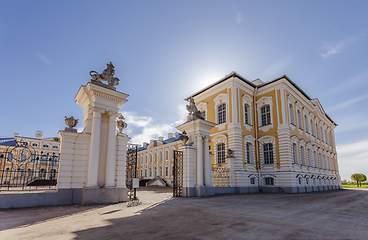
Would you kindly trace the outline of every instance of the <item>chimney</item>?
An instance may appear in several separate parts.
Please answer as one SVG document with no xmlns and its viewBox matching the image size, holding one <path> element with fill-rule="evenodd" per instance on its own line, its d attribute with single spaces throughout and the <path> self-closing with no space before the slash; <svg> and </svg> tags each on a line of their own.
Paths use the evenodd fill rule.
<svg viewBox="0 0 368 240">
<path fill-rule="evenodd" d="M 38 138 L 43 138 L 43 132 L 41 131 L 36 131 L 35 137 Z"/>
<path fill-rule="evenodd" d="M 174 136 L 174 134 L 172 133 L 168 133 L 168 139 L 175 137 Z"/>
<path fill-rule="evenodd" d="M 15 137 L 19 137 L 21 135 L 18 133 L 14 133 L 13 136 Z"/>
<path fill-rule="evenodd" d="M 164 139 L 164 137 L 160 136 L 159 139 L 159 141 L 163 141 Z"/>
</svg>

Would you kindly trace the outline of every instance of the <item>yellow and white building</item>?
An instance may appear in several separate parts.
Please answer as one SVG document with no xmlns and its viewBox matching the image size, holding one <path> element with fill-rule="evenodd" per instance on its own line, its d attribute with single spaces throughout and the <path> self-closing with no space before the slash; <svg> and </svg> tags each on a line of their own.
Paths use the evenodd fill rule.
<svg viewBox="0 0 368 240">
<path fill-rule="evenodd" d="M 172 174 L 173 160 L 173 150 L 178 150 L 178 148 L 184 144 L 180 140 L 181 133 L 168 133 L 167 140 L 160 136 L 158 140 L 151 140 L 150 143 L 143 143 L 142 147 L 138 148 L 138 175 L 140 179 L 146 181 L 160 177 L 160 179 L 149 184 L 163 186 L 167 185 L 171 186 L 173 178 Z"/>
<path fill-rule="evenodd" d="M 28 181 L 39 178 L 46 179 L 57 179 L 60 145 L 60 141 L 59 137 L 47 138 L 43 138 L 43 131 L 36 131 L 35 137 L 23 137 L 16 133 L 13 138 L 0 138 L 0 178 L 7 182 L 5 184 L 2 180 L 2 185 L 7 185 L 9 181 L 12 181 L 11 185 L 23 183 L 24 178 Z"/>
<path fill-rule="evenodd" d="M 212 172 L 212 180 L 210 184 L 214 187 L 227 187 L 233 189 L 233 192 L 252 192 L 265 191 L 298 193 L 342 188 L 339 173 L 335 141 L 334 130 L 337 125 L 325 112 L 319 100 L 311 98 L 286 75 L 268 82 L 264 82 L 259 79 L 250 81 L 235 72 L 233 72 L 218 81 L 186 98 L 187 102 L 192 96 L 198 109 L 206 120 L 217 124 L 210 131 L 209 143 Z M 139 152 L 139 177 L 151 179 L 158 175 L 171 181 L 171 170 L 173 161 L 172 150 L 180 148 L 182 142 L 178 140 L 166 143 L 162 139 L 145 145 Z M 230 160 L 228 153 L 229 148 L 233 152 Z"/>
</svg>

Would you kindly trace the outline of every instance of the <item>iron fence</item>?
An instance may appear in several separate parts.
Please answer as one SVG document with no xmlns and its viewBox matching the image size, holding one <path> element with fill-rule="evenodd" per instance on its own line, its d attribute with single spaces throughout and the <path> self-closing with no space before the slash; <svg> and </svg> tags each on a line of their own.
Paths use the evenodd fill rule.
<svg viewBox="0 0 368 240">
<path fill-rule="evenodd" d="M 17 141 L 14 146 L 8 146 L 2 153 L 0 150 L 0 191 L 9 191 L 32 190 L 52 190 L 56 189 L 58 173 L 59 159 L 59 153 L 52 152 L 52 153 L 40 151 L 35 151 L 33 147 L 29 146 L 26 142 Z"/>
</svg>

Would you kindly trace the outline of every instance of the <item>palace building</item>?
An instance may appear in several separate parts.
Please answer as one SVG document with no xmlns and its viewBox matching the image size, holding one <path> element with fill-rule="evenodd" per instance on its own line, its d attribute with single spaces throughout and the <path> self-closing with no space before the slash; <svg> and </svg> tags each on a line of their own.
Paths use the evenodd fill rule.
<svg viewBox="0 0 368 240">
<path fill-rule="evenodd" d="M 56 179 L 57 177 L 59 161 L 60 141 L 59 137 L 47 138 L 43 138 L 43 131 L 36 131 L 35 137 L 25 137 L 15 133 L 13 137 L 6 137 L 0 138 L 0 178 L 2 181 L 0 184 L 0 189 L 6 187 L 14 187 L 26 183 L 27 186 L 31 186 L 41 179 L 44 180 Z"/>
<path fill-rule="evenodd" d="M 211 163 L 212 187 L 230 187 L 236 192 L 256 192 L 260 191 L 279 192 L 288 192 L 292 193 L 318 191 L 342 188 L 339 173 L 335 141 L 334 130 L 337 125 L 326 113 L 318 99 L 312 99 L 286 75 L 268 82 L 264 82 L 259 79 L 250 81 L 235 72 L 233 72 L 216 82 L 186 98 L 188 102 L 192 97 L 204 120 L 217 124 L 210 129 L 209 146 L 209 156 Z M 172 152 L 182 146 L 179 135 L 165 140 L 161 139 L 150 143 L 139 149 L 139 177 L 143 178 L 152 179 L 158 175 L 169 183 L 171 182 Z"/>
</svg>

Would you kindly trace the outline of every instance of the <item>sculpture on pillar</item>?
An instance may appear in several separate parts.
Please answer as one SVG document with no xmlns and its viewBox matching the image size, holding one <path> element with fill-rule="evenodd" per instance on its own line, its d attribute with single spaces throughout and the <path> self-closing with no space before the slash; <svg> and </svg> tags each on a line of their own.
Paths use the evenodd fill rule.
<svg viewBox="0 0 368 240">
<path fill-rule="evenodd" d="M 183 131 L 181 137 L 179 138 L 183 141 L 183 145 L 186 146 L 187 146 L 187 141 L 189 140 L 189 136 L 188 138 L 186 131 Z"/>
<path fill-rule="evenodd" d="M 65 124 L 69 127 L 64 129 L 67 131 L 72 131 L 76 132 L 78 130 L 76 129 L 72 129 L 78 124 L 78 120 L 80 119 L 76 119 L 72 116 L 68 118 L 65 115 Z"/>
<path fill-rule="evenodd" d="M 122 131 L 129 125 L 124 121 L 125 119 L 121 114 L 118 118 L 116 125 L 117 125 L 117 129 L 118 129 L 120 134 L 122 134 Z"/>
<path fill-rule="evenodd" d="M 119 85 L 120 81 L 119 78 L 115 77 L 114 76 L 115 73 L 114 66 L 111 62 L 107 64 L 107 68 L 100 74 L 95 71 L 90 71 L 90 73 L 89 73 L 92 79 L 92 80 L 101 82 L 102 81 L 107 81 L 108 85 L 108 86 L 113 87 Z M 95 74 L 92 74 L 93 73 Z"/>
<path fill-rule="evenodd" d="M 199 119 L 203 119 L 204 121 L 204 119 L 201 115 L 201 113 L 197 108 L 193 98 L 192 96 L 189 100 L 190 100 L 189 106 L 188 104 L 186 107 L 186 108 L 189 113 L 187 119 L 188 121 L 196 118 Z"/>
</svg>

